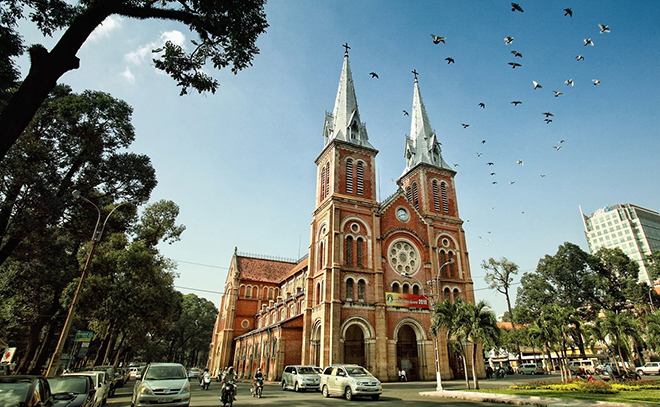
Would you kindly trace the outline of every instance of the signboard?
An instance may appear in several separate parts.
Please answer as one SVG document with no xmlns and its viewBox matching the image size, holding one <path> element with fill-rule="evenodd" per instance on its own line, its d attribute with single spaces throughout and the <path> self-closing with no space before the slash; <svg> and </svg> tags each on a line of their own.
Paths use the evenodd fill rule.
<svg viewBox="0 0 660 407">
<path fill-rule="evenodd" d="M 17 348 L 15 347 L 9 347 L 4 350 L 4 352 L 2 356 L 1 363 L 11 363 Z"/>
<path fill-rule="evenodd" d="M 429 301 L 424 295 L 406 294 L 396 293 L 390 292 L 386 292 L 386 306 L 392 306 L 414 308 L 420 308 L 429 309 Z"/>
<path fill-rule="evenodd" d="M 93 336 L 93 331 L 83 331 L 77 330 L 74 339 L 75 342 L 90 342 Z"/>
</svg>

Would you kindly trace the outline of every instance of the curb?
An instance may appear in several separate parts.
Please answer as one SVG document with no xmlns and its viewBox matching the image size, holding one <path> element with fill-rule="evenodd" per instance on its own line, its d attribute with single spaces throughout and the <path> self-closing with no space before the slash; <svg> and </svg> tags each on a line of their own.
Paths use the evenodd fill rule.
<svg viewBox="0 0 660 407">
<path fill-rule="evenodd" d="M 480 393 L 460 391 L 435 391 L 431 392 L 419 392 L 421 396 L 446 398 L 480 402 L 485 402 L 515 405 L 528 405 L 540 407 L 557 406 L 584 406 L 623 407 L 651 407 L 654 405 L 648 404 L 639 404 L 612 402 L 591 400 L 582 400 L 562 398 L 557 398 L 534 396 L 520 396 L 489 393 Z"/>
</svg>

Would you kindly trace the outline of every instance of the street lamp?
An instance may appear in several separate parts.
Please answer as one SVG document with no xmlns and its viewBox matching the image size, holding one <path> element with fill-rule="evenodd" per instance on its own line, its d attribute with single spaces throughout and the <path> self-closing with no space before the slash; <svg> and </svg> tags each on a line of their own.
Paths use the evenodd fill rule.
<svg viewBox="0 0 660 407">
<path fill-rule="evenodd" d="M 114 207 L 106 217 L 99 230 L 99 226 L 101 219 L 101 211 L 98 206 L 83 196 L 77 190 L 72 192 L 75 199 L 82 199 L 92 205 L 96 209 L 98 216 L 91 240 L 92 246 L 89 252 L 78 284 L 72 300 L 64 326 L 60 335 L 56 349 L 51 358 L 47 371 L 46 376 L 51 377 L 55 376 L 61 357 L 68 332 L 69 332 L 76 304 L 81 291 L 83 283 L 88 273 L 89 266 L 96 247 L 101 238 L 107 222 L 112 213 L 126 203 L 121 203 Z"/>
<path fill-rule="evenodd" d="M 422 283 L 418 279 L 407 273 L 400 273 L 403 277 L 416 280 L 422 287 L 422 295 L 429 300 L 431 312 L 432 313 L 431 320 L 433 320 L 434 311 L 437 301 L 439 301 L 441 293 L 440 288 L 440 277 L 442 269 L 446 266 L 454 262 L 453 258 L 444 263 L 440 266 L 434 280 L 430 280 L 425 283 L 429 286 L 430 292 L 427 294 Z M 433 339 L 435 355 L 436 381 L 437 382 L 436 391 L 443 391 L 441 375 L 440 359 L 439 354 L 437 335 L 433 335 Z"/>
</svg>

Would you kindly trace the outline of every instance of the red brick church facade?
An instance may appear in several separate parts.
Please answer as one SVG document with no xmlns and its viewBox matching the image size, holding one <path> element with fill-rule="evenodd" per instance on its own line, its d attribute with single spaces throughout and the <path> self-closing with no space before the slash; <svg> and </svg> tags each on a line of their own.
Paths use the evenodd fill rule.
<svg viewBox="0 0 660 407">
<path fill-rule="evenodd" d="M 316 208 L 312 215 L 309 254 L 297 262 L 234 253 L 224 288 L 224 293 L 212 340 L 208 366 L 213 373 L 231 364 L 241 377 L 251 377 L 259 366 L 269 380 L 280 380 L 284 366 L 292 364 L 311 364 L 323 367 L 332 363 L 358 363 L 384 381 L 397 380 L 397 366 L 405 367 L 411 380 L 435 380 L 434 340 L 428 333 L 430 322 L 428 294 L 434 291 L 440 299 L 460 297 L 474 303 L 473 287 L 462 221 L 459 216 L 454 179 L 455 171 L 443 160 L 439 143 L 429 121 L 415 76 L 410 138 L 405 139 L 406 166 L 398 182 L 399 190 L 382 202 L 377 202 L 375 158 L 378 152 L 368 141 L 365 123 L 361 122 L 348 58 L 345 54 L 334 110 L 326 118 L 323 132 L 324 146 L 316 161 L 317 170 Z M 448 352 L 446 343 L 439 337 L 439 353 L 442 378 L 452 378 L 459 375 L 460 364 Z"/>
</svg>

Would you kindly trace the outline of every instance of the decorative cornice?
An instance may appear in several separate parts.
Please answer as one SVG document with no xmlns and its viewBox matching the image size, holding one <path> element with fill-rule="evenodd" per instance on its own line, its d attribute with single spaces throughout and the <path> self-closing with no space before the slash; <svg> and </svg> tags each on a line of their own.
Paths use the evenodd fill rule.
<svg viewBox="0 0 660 407">
<path fill-rule="evenodd" d="M 427 243 L 425 241 L 417 232 L 412 229 L 404 227 L 395 227 L 397 228 L 392 228 L 385 232 L 382 236 L 377 239 L 383 241 L 384 240 L 391 234 L 398 231 L 404 231 L 412 234 L 418 238 L 426 248 L 430 247 L 431 246 Z"/>
</svg>

